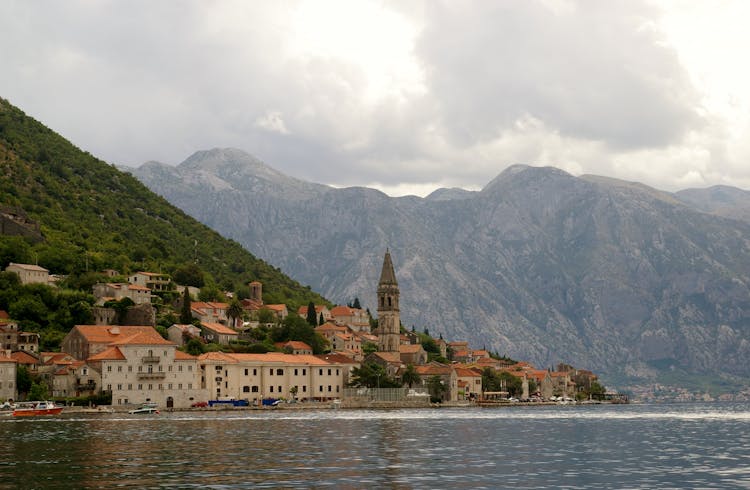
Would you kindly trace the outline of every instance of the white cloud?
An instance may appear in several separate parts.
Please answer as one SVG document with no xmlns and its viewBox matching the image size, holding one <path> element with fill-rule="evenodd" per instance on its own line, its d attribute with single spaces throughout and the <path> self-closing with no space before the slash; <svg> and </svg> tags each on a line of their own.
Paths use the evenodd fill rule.
<svg viewBox="0 0 750 490">
<path fill-rule="evenodd" d="M 3 61 L 0 94 L 87 150 L 111 162 L 135 165 L 152 158 L 176 164 L 194 151 L 219 146 L 239 147 L 294 176 L 337 185 L 371 185 L 393 192 L 427 194 L 435 185 L 480 188 L 510 164 L 554 165 L 573 173 L 594 173 L 643 182 L 670 190 L 686 185 L 730 184 L 750 188 L 750 68 L 743 61 L 750 34 L 743 24 L 750 8 L 742 0 L 722 2 L 722 9 L 703 2 L 585 2 L 562 0 L 455 3 L 449 2 L 302 1 L 254 3 L 240 1 L 160 3 L 80 2 L 7 2 L 0 4 L 0 57 Z"/>
</svg>

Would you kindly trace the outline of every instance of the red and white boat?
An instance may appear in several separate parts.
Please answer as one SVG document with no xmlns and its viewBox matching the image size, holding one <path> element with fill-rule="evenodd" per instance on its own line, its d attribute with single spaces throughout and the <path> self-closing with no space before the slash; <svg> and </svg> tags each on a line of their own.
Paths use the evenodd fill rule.
<svg viewBox="0 0 750 490">
<path fill-rule="evenodd" d="M 53 401 L 34 401 L 32 402 L 18 402 L 15 407 L 12 415 L 15 417 L 30 416 L 34 416 L 57 415 L 61 413 L 64 407 L 55 405 Z"/>
</svg>

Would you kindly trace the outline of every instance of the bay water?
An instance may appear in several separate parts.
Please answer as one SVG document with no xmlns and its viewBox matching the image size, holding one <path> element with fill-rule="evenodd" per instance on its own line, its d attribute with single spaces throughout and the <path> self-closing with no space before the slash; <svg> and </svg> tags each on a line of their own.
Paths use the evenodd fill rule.
<svg viewBox="0 0 750 490">
<path fill-rule="evenodd" d="M 0 488 L 536 488 L 596 489 L 603 488 L 750 488 L 750 403 L 705 403 L 701 404 L 561 406 L 496 408 L 452 408 L 409 410 L 285 410 L 163 413 L 158 415 L 99 414 L 64 414 L 58 417 L 18 419 L 0 417 Z"/>
</svg>

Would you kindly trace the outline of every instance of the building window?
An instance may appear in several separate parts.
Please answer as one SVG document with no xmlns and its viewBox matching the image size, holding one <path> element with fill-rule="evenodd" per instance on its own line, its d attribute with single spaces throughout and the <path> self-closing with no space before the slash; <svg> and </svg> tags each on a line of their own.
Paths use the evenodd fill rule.
<svg viewBox="0 0 750 490">
<path fill-rule="evenodd" d="M 244 371 L 244 375 L 247 376 L 249 375 L 249 369 L 245 368 Z"/>
<path fill-rule="evenodd" d="M 117 384 L 117 388 L 118 390 L 122 390 L 122 384 Z"/>
<path fill-rule="evenodd" d="M 160 390 L 163 390 L 163 385 L 160 383 L 158 386 L 159 391 Z"/>
<path fill-rule="evenodd" d="M 336 369 L 336 375 L 339 376 L 340 372 L 339 374 L 339 369 Z"/>
<path fill-rule="evenodd" d="M 88 372 L 87 368 L 83 368 L 82 373 L 82 375 L 86 376 L 88 373 Z"/>
<path fill-rule="evenodd" d="M 168 372 L 172 372 L 173 368 L 172 364 L 171 366 L 170 364 L 168 367 Z"/>
<path fill-rule="evenodd" d="M 274 391 L 274 386 L 270 386 L 270 392 L 273 393 Z"/>
<path fill-rule="evenodd" d="M 327 373 L 329 377 L 332 373 L 332 370 L 330 369 L 329 370 L 328 368 Z"/>
<path fill-rule="evenodd" d="M 132 384 L 128 384 L 128 390 L 132 390 Z"/>
<path fill-rule="evenodd" d="M 319 385 L 319 392 L 323 392 L 323 386 L 321 385 Z"/>
<path fill-rule="evenodd" d="M 168 389 L 171 390 L 173 389 L 173 384 L 171 383 L 168 384 Z"/>
<path fill-rule="evenodd" d="M 306 392 L 306 385 L 303 385 L 302 387 L 302 391 L 305 392 Z"/>
<path fill-rule="evenodd" d="M 323 368 L 319 369 L 319 375 L 321 375 L 322 377 L 323 373 L 323 369 L 321 369 Z"/>
<path fill-rule="evenodd" d="M 294 375 L 297 376 L 298 374 L 298 370 L 296 367 L 294 370 Z"/>
<path fill-rule="evenodd" d="M 112 366 L 108 366 L 107 368 L 107 372 L 112 372 Z"/>
<path fill-rule="evenodd" d="M 183 371 L 183 366 L 181 365 L 178 366 L 178 371 L 181 372 Z"/>
<path fill-rule="evenodd" d="M 153 386 L 152 384 L 148 384 L 148 390 L 153 390 Z"/>
<path fill-rule="evenodd" d="M 332 390 L 332 389 L 331 385 L 328 385 L 328 392 L 331 392 Z"/>
<path fill-rule="evenodd" d="M 243 393 L 249 393 L 250 391 L 250 387 L 248 386 L 243 386 Z"/>
<path fill-rule="evenodd" d="M 276 374 L 279 375 L 283 375 L 283 369 L 277 369 Z"/>
<path fill-rule="evenodd" d="M 340 390 L 338 389 L 340 388 L 338 384 L 336 387 L 336 391 L 338 394 Z"/>
<path fill-rule="evenodd" d="M 128 372 L 132 372 L 132 366 L 128 366 Z"/>
<path fill-rule="evenodd" d="M 178 389 L 182 389 L 183 385 L 182 387 L 182 383 L 179 383 L 178 385 Z"/>
<path fill-rule="evenodd" d="M 109 384 L 107 386 L 107 391 L 111 391 L 112 390 L 112 386 L 113 385 Z"/>
<path fill-rule="evenodd" d="M 188 389 L 192 389 L 192 383 L 188 383 Z"/>
<path fill-rule="evenodd" d="M 143 389 L 143 385 L 142 384 L 138 384 L 138 390 L 142 390 Z"/>
<path fill-rule="evenodd" d="M 142 372 L 142 366 L 139 365 L 138 367 L 138 371 L 139 373 Z"/>
<path fill-rule="evenodd" d="M 303 368 L 302 373 L 303 376 L 306 375 L 306 368 Z"/>
<path fill-rule="evenodd" d="M 273 376 L 274 372 L 272 368 L 269 371 L 269 376 Z"/>
<path fill-rule="evenodd" d="M 256 376 L 257 375 L 257 371 L 254 367 L 253 372 L 253 376 Z"/>
<path fill-rule="evenodd" d="M 258 386 L 252 386 L 252 392 L 254 393 L 258 393 L 259 391 L 259 390 Z"/>
<path fill-rule="evenodd" d="M 192 372 L 192 367 L 193 367 L 192 365 L 188 365 L 188 371 L 191 372 Z"/>
</svg>

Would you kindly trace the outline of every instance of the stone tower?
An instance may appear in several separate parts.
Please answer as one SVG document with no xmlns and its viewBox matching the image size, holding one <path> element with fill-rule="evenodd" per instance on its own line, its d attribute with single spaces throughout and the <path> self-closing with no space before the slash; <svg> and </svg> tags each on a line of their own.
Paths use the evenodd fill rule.
<svg viewBox="0 0 750 490">
<path fill-rule="evenodd" d="M 248 284 L 250 291 L 250 295 L 249 299 L 257 302 L 263 305 L 262 294 L 262 284 L 258 281 L 253 281 Z"/>
<path fill-rule="evenodd" d="M 399 352 L 400 334 L 399 289 L 395 274 L 393 264 L 388 249 L 385 254 L 381 275 L 377 290 L 378 302 L 377 313 L 378 311 L 378 350 L 382 352 Z"/>
</svg>

